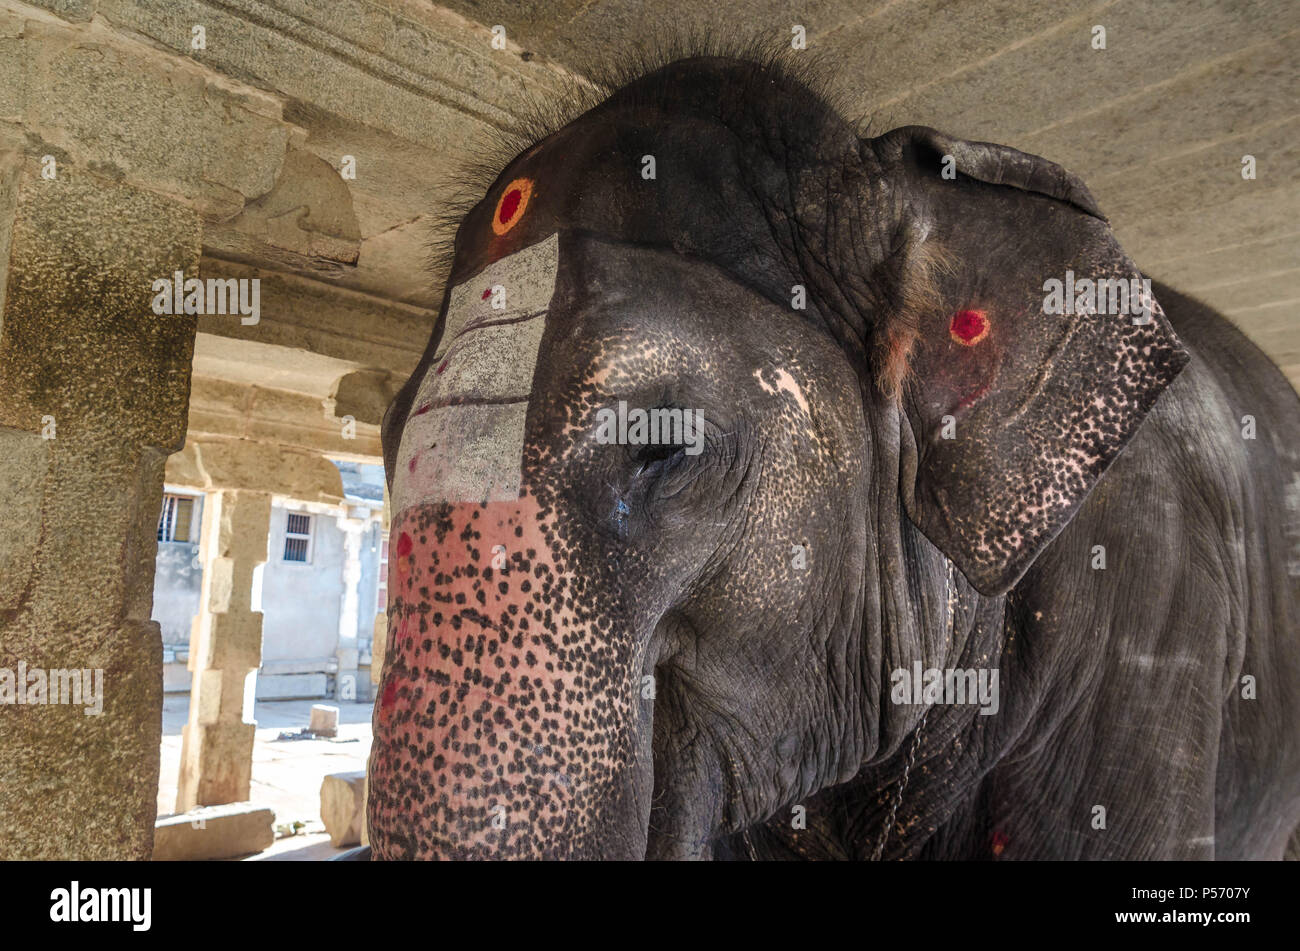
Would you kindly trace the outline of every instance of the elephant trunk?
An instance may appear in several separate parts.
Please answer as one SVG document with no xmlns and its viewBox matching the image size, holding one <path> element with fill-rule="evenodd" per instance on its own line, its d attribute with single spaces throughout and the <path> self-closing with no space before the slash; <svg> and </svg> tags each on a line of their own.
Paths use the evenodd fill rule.
<svg viewBox="0 0 1300 951">
<path fill-rule="evenodd" d="M 421 505 L 401 513 L 392 526 L 388 647 L 380 696 L 375 708 L 369 784 L 368 820 L 375 857 L 423 859 L 520 858 L 639 858 L 645 855 L 650 769 L 630 766 L 650 759 L 632 754 L 648 731 L 637 726 L 630 688 L 610 671 L 629 668 L 619 649 L 571 594 L 571 579 L 552 555 L 553 538 L 535 501 L 526 497 L 506 502 Z"/>
</svg>

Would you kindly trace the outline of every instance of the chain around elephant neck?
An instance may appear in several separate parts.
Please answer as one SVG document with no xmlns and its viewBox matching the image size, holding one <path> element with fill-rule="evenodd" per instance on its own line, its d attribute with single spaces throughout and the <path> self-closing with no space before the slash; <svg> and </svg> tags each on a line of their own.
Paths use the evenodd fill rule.
<svg viewBox="0 0 1300 951">
<path fill-rule="evenodd" d="M 927 718 L 932 705 L 927 704 L 917 724 L 902 774 L 892 799 L 891 806 L 875 847 L 870 857 L 871 862 L 881 860 L 885 846 L 890 836 L 918 752 Z M 951 641 L 954 630 L 955 596 L 954 562 L 947 561 L 947 576 L 945 588 L 946 616 L 947 614 L 945 645 Z"/>
</svg>

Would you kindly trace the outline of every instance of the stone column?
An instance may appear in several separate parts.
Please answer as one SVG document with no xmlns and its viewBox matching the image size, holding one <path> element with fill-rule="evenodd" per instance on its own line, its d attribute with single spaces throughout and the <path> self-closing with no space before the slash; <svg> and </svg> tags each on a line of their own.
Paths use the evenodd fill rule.
<svg viewBox="0 0 1300 951">
<path fill-rule="evenodd" d="M 387 628 L 387 603 L 380 603 L 378 612 L 374 620 L 371 653 L 370 679 L 372 684 L 371 697 L 378 699 L 378 687 L 382 678 L 382 672 L 386 650 Z M 389 490 L 385 484 L 383 495 L 383 506 L 381 520 L 381 538 L 387 538 L 391 523 Z M 390 539 L 389 558 L 390 563 L 388 585 L 392 584 L 391 570 L 392 548 Z"/>
<path fill-rule="evenodd" d="M 196 319 L 151 313 L 151 281 L 198 265 L 200 233 L 198 216 L 172 201 L 63 163 L 42 166 L 42 147 L 7 148 L 0 132 L 0 671 L 81 670 L 103 683 L 98 702 L 58 702 L 43 691 L 35 704 L 0 706 L 0 859 L 147 860 L 152 852 L 161 736 L 162 652 L 159 625 L 150 620 L 154 561 L 165 456 L 182 445 Z M 5 76 L 8 52 L 0 55 L 0 89 L 9 89 Z"/>
<path fill-rule="evenodd" d="M 249 797 L 255 724 L 253 717 L 256 672 L 261 663 L 262 615 L 251 608 L 254 569 L 266 561 L 271 501 L 270 493 L 240 490 L 219 490 L 206 494 L 200 548 L 203 571 L 200 611 L 193 621 L 189 665 L 192 676 L 188 724 L 184 727 L 176 812 L 184 812 L 200 806 L 246 801 Z"/>
<path fill-rule="evenodd" d="M 367 519 L 351 517 L 350 510 L 348 515 L 340 515 L 337 520 L 338 527 L 344 532 L 344 561 L 342 571 L 343 595 L 340 606 L 338 647 L 336 653 L 338 668 L 336 676 L 336 699 L 343 701 L 356 701 L 359 688 L 359 654 L 357 636 L 359 617 L 359 585 L 361 577 L 361 552 L 362 536 L 368 524 Z"/>
</svg>

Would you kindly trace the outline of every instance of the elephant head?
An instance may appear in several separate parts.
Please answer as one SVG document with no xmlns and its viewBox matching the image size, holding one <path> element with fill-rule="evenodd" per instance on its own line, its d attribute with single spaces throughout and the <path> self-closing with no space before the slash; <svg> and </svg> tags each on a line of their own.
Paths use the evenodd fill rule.
<svg viewBox="0 0 1300 951">
<path fill-rule="evenodd" d="M 424 358 L 384 419 L 384 451 L 392 492 L 389 637 L 371 761 L 369 828 L 378 858 L 617 858 L 710 856 L 713 843 L 897 753 L 918 712 L 888 703 L 888 671 L 923 655 L 951 600 L 1001 597 L 1064 526 L 1187 359 L 1158 306 L 1147 297 L 1147 318 L 1044 314 L 1046 278 L 1140 278 L 1081 182 L 1050 162 L 1000 146 L 958 141 L 918 126 L 863 139 L 817 94 L 773 64 L 698 56 L 653 70 L 515 157 L 460 224 L 443 308 Z"/>
</svg>

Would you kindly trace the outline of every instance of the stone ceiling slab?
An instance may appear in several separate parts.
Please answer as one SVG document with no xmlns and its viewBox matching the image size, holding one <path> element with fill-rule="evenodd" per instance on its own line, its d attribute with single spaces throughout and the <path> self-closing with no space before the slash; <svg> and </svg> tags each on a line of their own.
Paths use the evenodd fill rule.
<svg viewBox="0 0 1300 951">
<path fill-rule="evenodd" d="M 432 312 L 439 302 L 441 277 L 426 270 L 431 223 L 445 210 L 456 171 L 533 100 L 560 97 L 566 82 L 631 50 L 657 46 L 670 34 L 787 40 L 796 21 L 807 29 L 808 55 L 820 58 L 836 95 L 878 131 L 910 122 L 1023 148 L 1064 164 L 1089 182 L 1138 265 L 1214 302 L 1261 342 L 1292 292 L 1300 160 L 1295 144 L 1300 8 L 1290 0 L 1098 0 L 1071 7 L 1011 0 L 956 5 L 945 0 L 812 0 L 795 10 L 780 0 L 739 0 L 724 7 L 680 2 L 648 4 L 631 0 L 344 0 L 324 6 L 307 0 L 49 0 L 35 4 L 62 16 L 6 17 L 0 40 L 13 55 L 0 59 L 0 115 L 36 118 L 56 131 L 50 146 L 89 166 L 113 169 L 166 191 L 202 181 L 200 193 L 183 197 L 210 215 L 261 200 L 275 182 L 287 154 L 302 148 L 336 171 L 345 154 L 355 157 L 357 176 L 344 182 L 358 244 L 352 257 L 333 247 L 319 276 L 354 291 Z M 275 315 L 261 337 L 241 329 L 204 329 L 342 357 L 350 333 L 368 355 L 349 362 L 401 371 L 414 364 L 394 352 L 424 346 L 432 317 L 381 332 L 378 345 L 369 320 L 310 327 L 299 309 Z M 204 242 L 211 256 L 311 275 L 311 257 L 262 253 L 268 245 L 224 240 L 219 222 Z M 212 130 L 186 151 L 150 151 L 161 130 L 184 122 L 178 108 Z M 136 116 L 115 115 L 110 105 L 133 93 L 137 72 L 158 92 Z M 1247 183 L 1239 175 L 1242 154 L 1257 156 L 1259 177 Z M 193 24 L 206 27 L 207 49 L 189 48 Z M 507 30 L 507 50 L 491 50 L 491 28 Z M 1091 47 L 1093 26 L 1107 28 L 1106 50 Z M 70 84 L 99 91 L 77 99 Z M 147 47 L 169 51 L 171 59 L 154 58 Z"/>
</svg>

